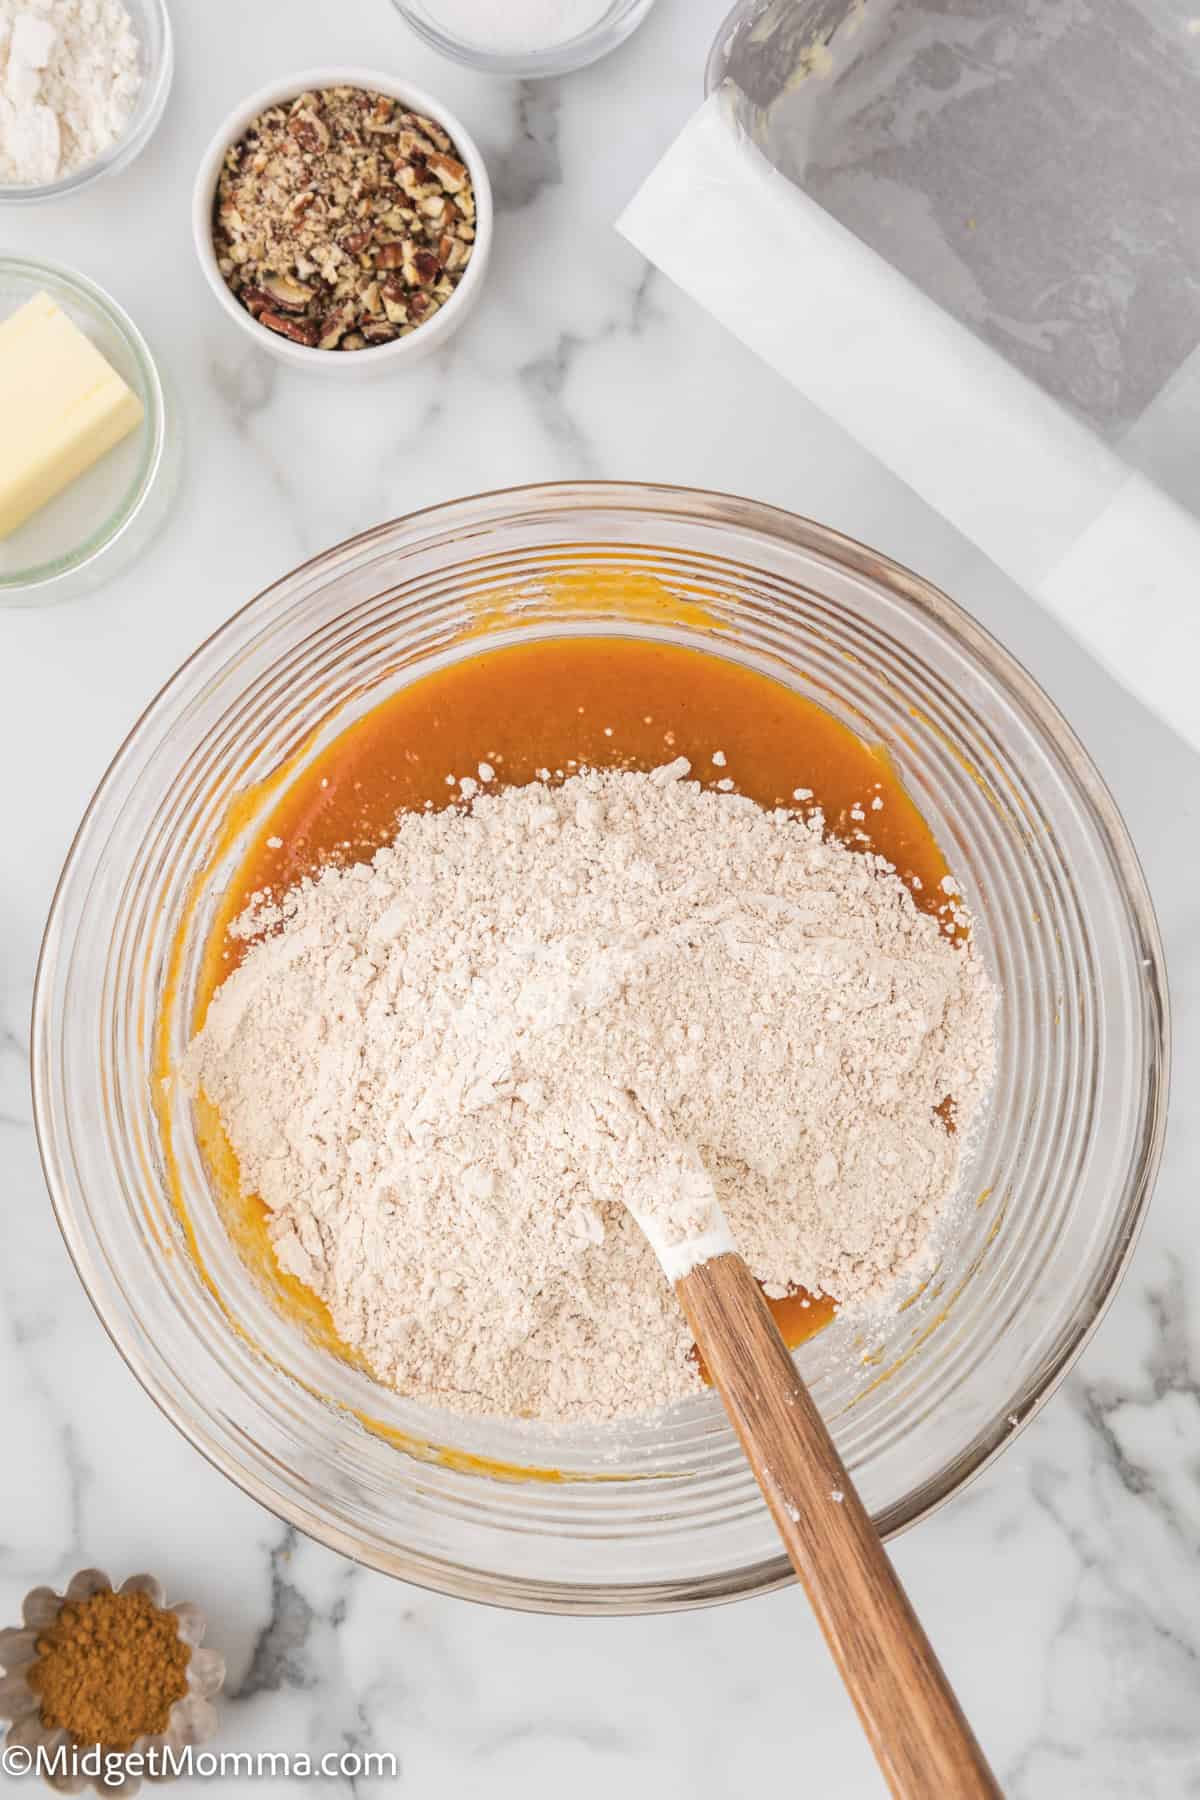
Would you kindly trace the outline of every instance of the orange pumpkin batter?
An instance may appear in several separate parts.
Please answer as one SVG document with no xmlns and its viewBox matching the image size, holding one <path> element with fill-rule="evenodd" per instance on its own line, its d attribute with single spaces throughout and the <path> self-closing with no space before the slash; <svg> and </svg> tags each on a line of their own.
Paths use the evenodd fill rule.
<svg viewBox="0 0 1200 1800">
<path fill-rule="evenodd" d="M 879 853 L 895 866 L 919 905 L 955 931 L 941 882 L 947 867 L 935 840 L 880 748 L 869 746 L 829 711 L 762 674 L 720 656 L 638 638 L 576 636 L 483 652 L 416 681 L 349 726 L 285 792 L 264 821 L 228 892 L 209 947 L 196 1016 L 199 1025 L 212 992 L 236 965 L 246 945 L 226 935 L 226 925 L 266 889 L 281 892 L 329 861 L 362 861 L 391 836 L 400 811 L 461 803 L 449 777 L 474 776 L 481 761 L 492 766 L 500 783 L 524 784 L 546 769 L 559 780 L 580 766 L 650 768 L 683 754 L 706 787 L 728 782 L 763 805 L 822 810 L 829 831 L 852 848 Z M 236 1165 L 211 1115 L 203 1134 L 235 1241 L 254 1269 L 267 1277 L 287 1308 L 345 1355 L 321 1302 L 275 1265 L 261 1204 L 237 1196 Z M 770 1303 L 786 1339 L 793 1347 L 829 1322 L 837 1303 L 828 1296 L 797 1293 Z"/>
</svg>

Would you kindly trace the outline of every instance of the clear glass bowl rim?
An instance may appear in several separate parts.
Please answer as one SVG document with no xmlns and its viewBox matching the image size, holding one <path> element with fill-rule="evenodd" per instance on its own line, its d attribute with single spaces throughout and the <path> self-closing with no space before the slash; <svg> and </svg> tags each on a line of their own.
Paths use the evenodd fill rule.
<svg viewBox="0 0 1200 1800">
<path fill-rule="evenodd" d="M 265 1483 L 206 1440 L 204 1419 L 185 1415 L 132 1353 L 94 1295 L 85 1231 L 75 1217 L 52 1125 L 49 1022 L 53 970 L 63 931 L 62 900 L 88 847 L 92 819 L 144 728 L 224 637 L 232 639 L 277 592 L 331 557 L 358 553 L 399 528 L 411 533 L 431 527 L 471 534 L 525 509 L 625 509 L 651 520 L 658 509 L 724 522 L 835 559 L 882 582 L 949 632 L 1040 726 L 1066 760 L 1117 868 L 1121 892 L 1148 953 L 1147 986 L 1153 1002 L 1151 1101 L 1119 1211 L 1120 1233 L 1105 1265 L 1096 1271 L 1087 1306 L 1074 1318 L 1072 1332 L 1016 1400 L 1012 1428 L 992 1443 L 974 1443 L 925 1486 L 919 1503 L 884 1533 L 890 1538 L 926 1519 L 985 1470 L 1051 1398 L 1093 1336 L 1128 1269 L 1154 1187 L 1165 1138 L 1171 1042 L 1165 959 L 1157 919 L 1137 854 L 1115 801 L 1071 726 L 1023 665 L 954 601 L 923 578 L 857 540 L 783 509 L 734 495 L 662 484 L 577 481 L 494 490 L 401 515 L 316 554 L 258 593 L 204 640 L 148 703 L 104 774 L 79 824 L 55 890 L 38 963 L 33 1000 L 31 1056 L 35 1130 L 52 1206 L 77 1273 L 117 1351 L 155 1403 L 212 1465 L 275 1515 L 351 1557 L 423 1586 L 523 1611 L 623 1612 L 660 1610 L 732 1600 L 787 1584 L 794 1578 L 784 1556 L 741 1569 L 732 1581 L 711 1580 L 701 1594 L 648 1601 L 641 1589 L 613 1588 L 606 1605 L 564 1602 L 557 1590 L 517 1592 L 510 1582 L 489 1594 L 473 1578 L 455 1582 L 375 1562 L 342 1533 L 274 1493 Z"/>
<path fill-rule="evenodd" d="M 128 132 L 107 151 L 80 169 L 51 183 L 39 184 L 0 184 L 0 205 L 21 205 L 62 198 L 77 193 L 98 179 L 128 167 L 146 146 L 161 120 L 171 88 L 174 72 L 174 36 L 167 0 L 144 0 L 145 5 L 157 16 L 161 33 L 161 51 L 156 64 L 146 70 L 146 93 L 138 102 L 139 119 L 133 130 Z"/>
<path fill-rule="evenodd" d="M 435 51 L 461 64 L 489 74 L 528 79 L 553 78 L 587 66 L 615 50 L 640 26 L 655 4 L 655 0 L 624 0 L 619 12 L 571 39 L 546 49 L 517 52 L 490 52 L 436 26 L 419 7 L 410 6 L 406 0 L 392 0 L 393 5 L 411 30 Z"/>
</svg>

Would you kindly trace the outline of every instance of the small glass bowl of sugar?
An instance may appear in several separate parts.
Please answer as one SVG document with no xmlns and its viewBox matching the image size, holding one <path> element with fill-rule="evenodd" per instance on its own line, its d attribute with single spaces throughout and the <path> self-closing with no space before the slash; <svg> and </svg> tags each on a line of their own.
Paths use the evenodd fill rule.
<svg viewBox="0 0 1200 1800">
<path fill-rule="evenodd" d="M 628 38 L 650 11 L 655 0 L 505 0 L 501 6 L 494 0 L 392 0 L 398 12 L 420 37 L 442 54 L 485 73 L 522 78 L 554 77 L 582 67 L 610 53 Z"/>
</svg>

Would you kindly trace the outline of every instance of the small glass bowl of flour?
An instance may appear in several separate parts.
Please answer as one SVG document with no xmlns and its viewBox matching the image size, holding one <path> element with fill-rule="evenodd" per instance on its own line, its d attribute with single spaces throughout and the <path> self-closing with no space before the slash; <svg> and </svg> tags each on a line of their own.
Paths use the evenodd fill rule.
<svg viewBox="0 0 1200 1800">
<path fill-rule="evenodd" d="M 174 70 L 172 30 L 165 0 L 0 0 L 0 204 L 27 203 L 73 194 L 103 176 L 127 167 L 148 143 L 164 111 Z"/>
<path fill-rule="evenodd" d="M 441 53 L 485 73 L 524 78 L 553 77 L 597 61 L 623 43 L 650 12 L 655 0 L 502 0 L 392 0 L 400 14 L 423 39 Z"/>
</svg>

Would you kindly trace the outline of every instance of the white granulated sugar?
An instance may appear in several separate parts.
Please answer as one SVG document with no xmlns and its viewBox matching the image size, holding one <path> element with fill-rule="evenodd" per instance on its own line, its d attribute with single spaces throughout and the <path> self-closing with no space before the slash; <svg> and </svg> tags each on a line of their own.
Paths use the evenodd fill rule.
<svg viewBox="0 0 1200 1800">
<path fill-rule="evenodd" d="M 607 1418 L 664 1404 L 699 1387 L 682 1313 L 624 1203 L 649 1208 L 665 1180 L 715 1191 L 745 1257 L 765 1284 L 831 1292 L 847 1313 L 898 1302 L 930 1260 L 930 1241 L 957 1183 L 962 1146 L 990 1082 L 994 994 L 976 951 L 952 944 L 884 863 L 823 839 L 818 823 L 699 788 L 682 757 L 654 773 L 598 772 L 477 796 L 472 807 L 403 816 L 395 839 L 367 864 L 328 870 L 239 922 L 240 932 L 265 931 L 215 997 L 183 1072 L 219 1109 L 247 1186 L 267 1203 L 278 1261 L 328 1302 L 337 1330 L 399 1391 L 457 1410 L 559 1419 Z M 960 1130 L 951 1137 L 932 1109 L 952 1093 Z"/>
<path fill-rule="evenodd" d="M 0 183 L 29 185 L 49 183 L 83 168 L 115 144 L 126 129 L 142 84 L 139 44 L 129 13 L 119 0 L 0 0 Z"/>
<path fill-rule="evenodd" d="M 611 0 L 505 0 L 502 6 L 494 0 L 428 0 L 428 12 L 433 21 L 453 36 L 481 50 L 495 54 L 516 54 L 548 50 L 571 41 L 598 23 L 608 9 Z"/>
</svg>

